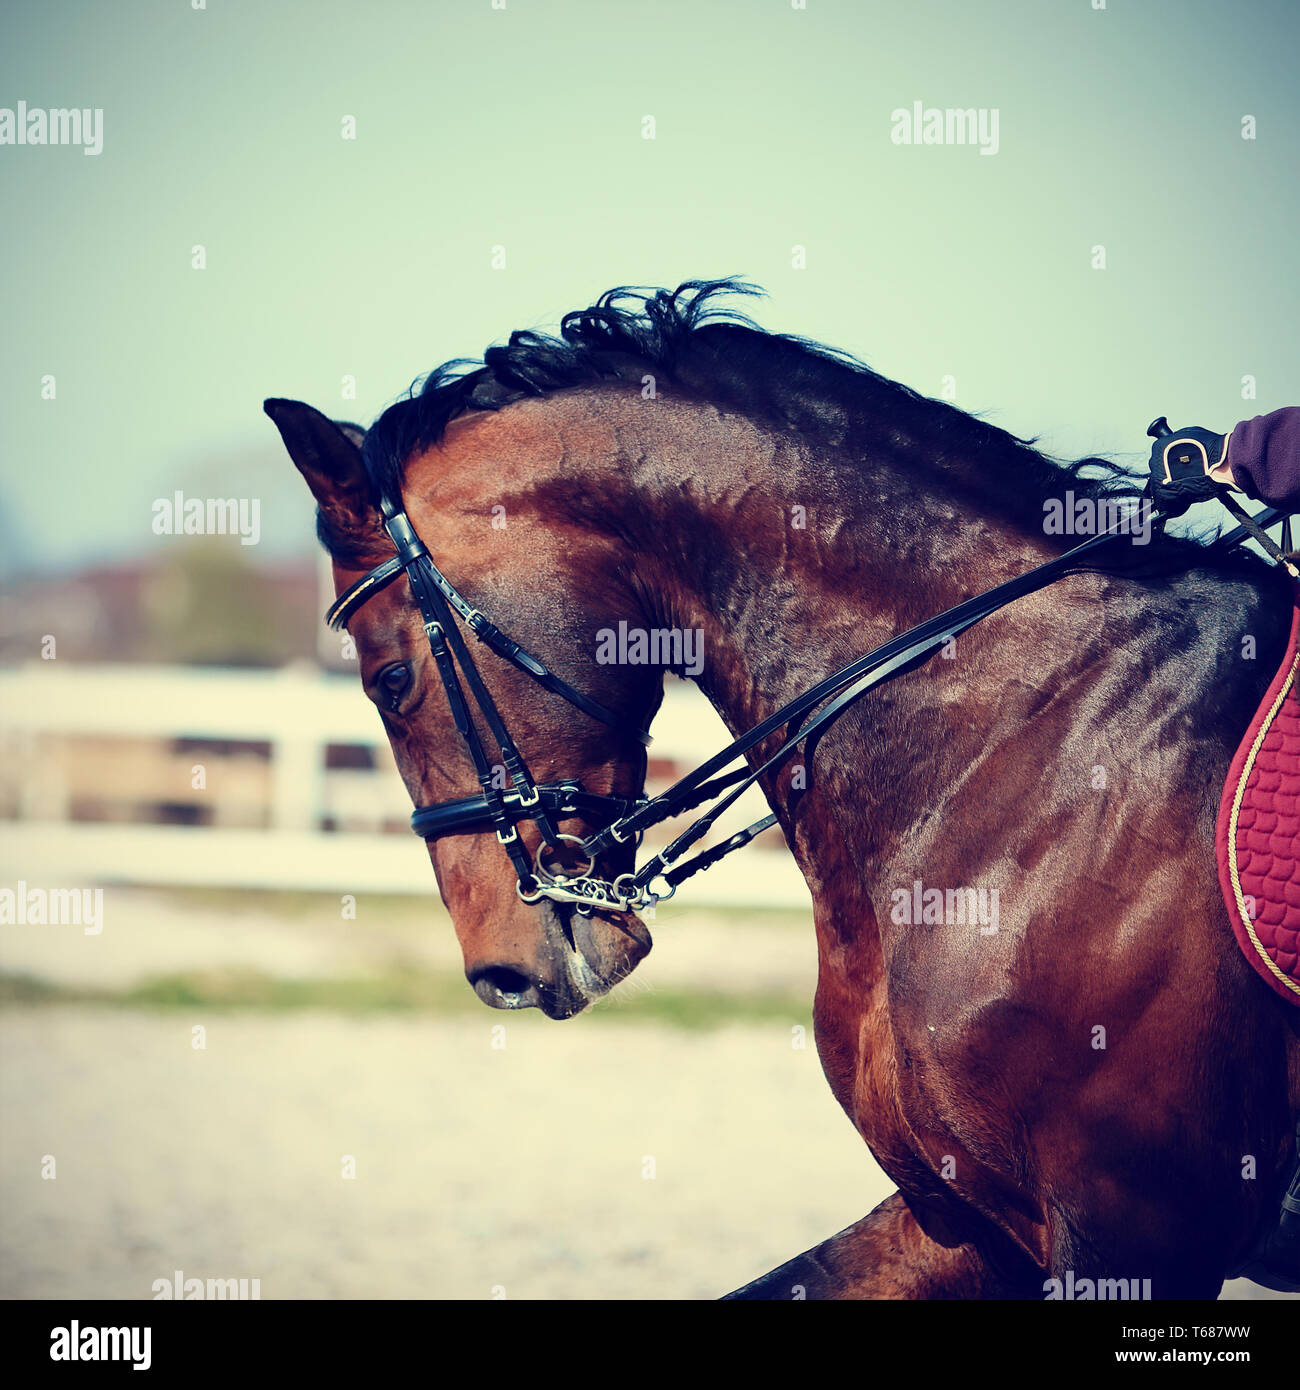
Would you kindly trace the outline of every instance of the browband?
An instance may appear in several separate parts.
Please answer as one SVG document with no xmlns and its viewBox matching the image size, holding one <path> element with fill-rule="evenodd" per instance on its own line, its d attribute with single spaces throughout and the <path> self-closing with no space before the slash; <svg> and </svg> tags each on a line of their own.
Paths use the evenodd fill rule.
<svg viewBox="0 0 1300 1390">
<path fill-rule="evenodd" d="M 338 597 L 325 613 L 325 621 L 332 630 L 341 630 L 349 619 L 372 595 L 381 591 L 403 571 L 404 567 L 401 557 L 395 555 L 372 570 Z"/>
</svg>

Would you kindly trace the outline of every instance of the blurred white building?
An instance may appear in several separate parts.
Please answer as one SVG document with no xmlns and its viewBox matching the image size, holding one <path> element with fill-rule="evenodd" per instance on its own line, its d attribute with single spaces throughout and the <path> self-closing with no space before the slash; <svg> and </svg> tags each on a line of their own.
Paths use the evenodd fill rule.
<svg viewBox="0 0 1300 1390">
<path fill-rule="evenodd" d="M 352 676 L 325 672 L 307 660 L 276 670 L 137 665 L 78 665 L 57 659 L 0 671 L 0 728 L 4 754 L 0 782 L 0 873 L 11 879 L 430 893 L 435 886 L 425 850 L 408 829 L 410 801 L 397 773 L 381 724 Z M 778 832 L 771 831 L 752 846 L 691 882 L 693 901 L 804 907 L 808 895 Z M 649 790 L 658 791 L 727 742 L 726 730 L 695 687 L 673 680 L 654 727 Z M 717 839 L 766 813 L 762 798 L 751 792 L 730 814 Z"/>
</svg>

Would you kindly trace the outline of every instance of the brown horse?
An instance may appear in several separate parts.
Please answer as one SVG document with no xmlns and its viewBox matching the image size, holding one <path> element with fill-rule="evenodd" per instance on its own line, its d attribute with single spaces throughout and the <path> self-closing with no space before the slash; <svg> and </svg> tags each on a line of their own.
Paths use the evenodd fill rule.
<svg viewBox="0 0 1300 1390">
<path fill-rule="evenodd" d="M 1285 588 L 1260 561 L 1213 545 L 1137 533 L 1098 569 L 1068 577 L 997 612 L 930 662 L 870 694 L 762 786 L 812 892 L 820 968 L 815 1004 L 816 1045 L 833 1092 L 899 1191 L 859 1223 L 742 1291 L 744 1297 L 1042 1298 L 1052 1279 L 1150 1280 L 1154 1296 L 1214 1297 L 1275 1220 L 1300 1108 L 1300 1014 L 1266 989 L 1238 952 L 1221 902 L 1212 849 L 1216 805 L 1229 759 L 1281 656 L 1290 606 Z M 703 633 L 706 661 L 697 681 L 731 730 L 741 732 L 866 648 L 1075 544 L 1045 517 L 1083 519 L 1135 489 L 1095 460 L 1060 466 L 1001 430 L 882 378 L 851 359 L 717 313 L 718 282 L 640 299 L 618 293 L 565 320 L 559 339 L 519 333 L 474 369 L 452 363 L 380 418 L 363 441 L 302 403 L 266 405 L 314 496 L 340 591 L 394 552 L 380 524 L 379 496 L 397 496 L 442 571 L 499 627 L 635 729 L 651 720 L 663 692 L 660 668 L 597 661 L 598 633 L 619 627 Z M 523 902 L 497 838 L 477 832 L 436 838 L 429 850 L 473 986 L 486 1003 L 569 1017 L 628 974 L 651 947 L 635 914 Z M 418 804 L 475 792 L 408 585 L 399 579 L 351 618 L 364 688 L 378 707 L 407 787 Z M 646 772 L 642 747 L 487 655 L 482 673 L 539 781 L 577 776 L 588 790 L 634 797 Z M 995 912 L 950 921 L 952 905 L 977 901 Z M 559 828 L 580 835 L 597 828 L 574 816 Z"/>
</svg>

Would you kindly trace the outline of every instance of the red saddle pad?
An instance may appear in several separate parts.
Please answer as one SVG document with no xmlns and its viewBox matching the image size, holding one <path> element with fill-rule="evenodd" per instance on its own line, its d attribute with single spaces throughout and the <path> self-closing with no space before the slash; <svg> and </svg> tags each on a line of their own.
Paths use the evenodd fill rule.
<svg viewBox="0 0 1300 1390">
<path fill-rule="evenodd" d="M 1297 677 L 1300 666 L 1300 587 L 1296 590 L 1297 603 L 1283 660 L 1230 766 L 1219 809 L 1216 832 L 1216 850 L 1220 881 L 1236 940 L 1252 966 L 1277 993 L 1300 1007 L 1300 817 L 1300 694 Z"/>
</svg>

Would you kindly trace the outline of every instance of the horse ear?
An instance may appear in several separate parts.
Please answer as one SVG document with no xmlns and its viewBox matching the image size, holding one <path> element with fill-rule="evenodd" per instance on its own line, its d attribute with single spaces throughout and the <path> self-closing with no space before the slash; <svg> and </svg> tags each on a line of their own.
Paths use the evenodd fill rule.
<svg viewBox="0 0 1300 1390">
<path fill-rule="evenodd" d="M 364 546 L 366 540 L 372 538 L 381 525 L 372 487 L 360 453 L 365 433 L 359 426 L 333 421 L 305 402 L 273 398 L 264 401 L 264 409 L 278 429 L 289 454 L 316 500 L 320 509 L 322 537 L 331 536 Z"/>
</svg>

